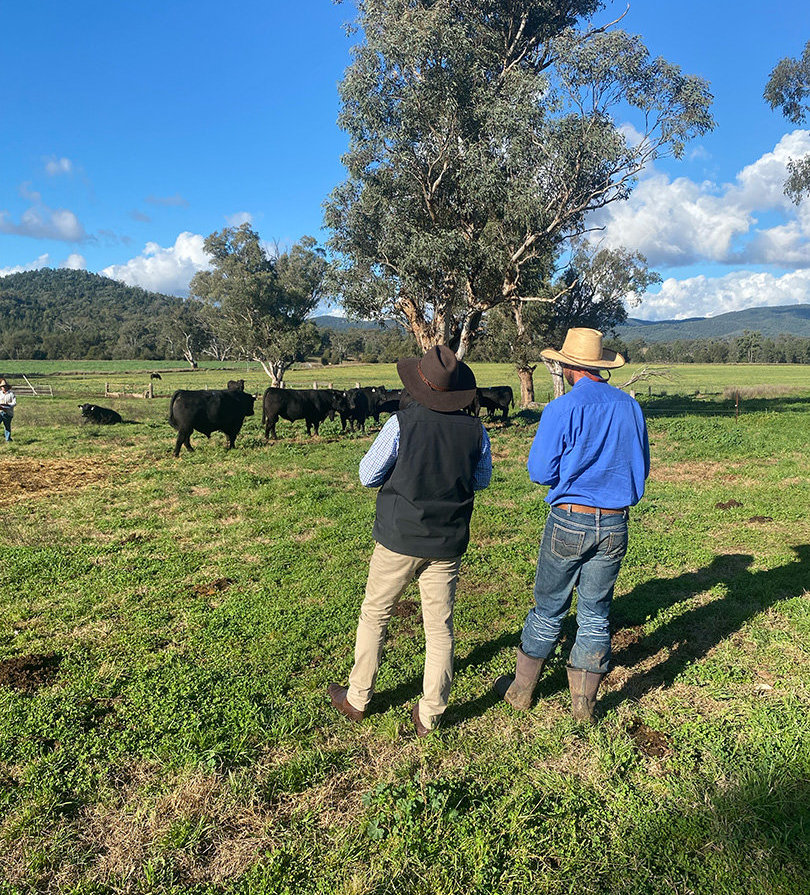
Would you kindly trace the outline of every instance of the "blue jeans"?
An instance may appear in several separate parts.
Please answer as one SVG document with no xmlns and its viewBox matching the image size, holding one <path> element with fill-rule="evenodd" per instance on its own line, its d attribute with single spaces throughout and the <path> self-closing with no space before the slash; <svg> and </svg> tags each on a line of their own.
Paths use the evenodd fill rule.
<svg viewBox="0 0 810 895">
<path fill-rule="evenodd" d="M 556 645 L 563 622 L 571 606 L 573 589 L 577 588 L 577 637 L 568 661 L 571 666 L 602 674 L 608 671 L 611 653 L 609 616 L 616 579 L 627 548 L 628 535 L 627 514 L 580 513 L 553 507 L 546 523 L 538 557 L 534 593 L 535 605 L 529 612 L 522 632 L 522 651 L 533 658 L 547 658 Z"/>
<path fill-rule="evenodd" d="M 4 426 L 5 434 L 5 439 L 7 442 L 12 440 L 11 437 L 11 424 L 12 416 L 6 413 L 7 412 L 0 411 L 0 420 Z"/>
</svg>

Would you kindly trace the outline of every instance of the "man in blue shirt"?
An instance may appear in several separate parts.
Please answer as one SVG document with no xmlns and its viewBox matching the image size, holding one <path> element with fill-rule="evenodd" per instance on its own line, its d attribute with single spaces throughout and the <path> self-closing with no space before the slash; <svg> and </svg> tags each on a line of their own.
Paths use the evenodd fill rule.
<svg viewBox="0 0 810 895">
<path fill-rule="evenodd" d="M 527 711 L 543 664 L 556 645 L 564 619 L 570 609 L 574 586 L 577 590 L 577 634 L 567 668 L 574 718 L 593 722 L 597 691 L 611 661 L 609 615 L 616 579 L 627 548 L 627 509 L 641 499 L 649 469 L 649 445 L 645 421 L 638 402 L 620 389 L 611 386 L 597 374 L 599 370 L 620 368 L 625 362 L 621 355 L 602 348 L 602 333 L 593 329 L 571 328 L 560 352 L 546 348 L 540 356 L 560 363 L 571 391 L 546 405 L 529 454 L 528 469 L 532 482 L 550 487 L 545 499 L 551 506 L 539 551 L 534 592 L 535 604 L 525 621 L 514 676 L 502 676 L 494 685 L 499 694 L 516 709 Z"/>
<path fill-rule="evenodd" d="M 476 381 L 470 368 L 457 360 L 451 348 L 441 345 L 430 349 L 422 358 L 401 359 L 396 368 L 413 402 L 390 417 L 360 464 L 360 480 L 366 487 L 379 487 L 373 533 L 375 544 L 356 637 L 355 659 L 347 687 L 332 682 L 327 689 L 334 708 L 353 721 L 362 721 L 374 687 L 387 627 L 398 600 L 412 578 L 419 581 L 426 645 L 422 698 L 413 706 L 411 718 L 418 737 L 422 737 L 435 727 L 447 707 L 453 674 L 453 604 L 461 561 L 469 540 L 469 527 L 475 492 L 488 486 L 491 475 L 490 441 L 480 420 L 461 412 L 475 397 Z"/>
</svg>

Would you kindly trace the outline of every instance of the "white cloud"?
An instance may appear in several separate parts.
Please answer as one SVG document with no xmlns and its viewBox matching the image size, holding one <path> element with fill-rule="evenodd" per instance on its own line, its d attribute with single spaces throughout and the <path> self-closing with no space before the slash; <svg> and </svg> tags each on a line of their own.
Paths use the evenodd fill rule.
<svg viewBox="0 0 810 895">
<path fill-rule="evenodd" d="M 252 224 L 253 220 L 252 214 L 246 211 L 242 211 L 229 215 L 225 215 L 225 220 L 228 227 L 238 227 L 245 223 Z"/>
<path fill-rule="evenodd" d="M 672 180 L 665 174 L 653 171 L 639 183 L 628 201 L 613 203 L 593 216 L 593 224 L 604 227 L 603 242 L 612 247 L 622 246 L 645 253 L 652 268 L 692 264 L 702 260 L 736 264 L 762 263 L 786 266 L 810 264 L 810 220 L 804 208 L 793 206 L 783 191 L 788 160 L 810 153 L 810 130 L 797 130 L 782 137 L 774 149 L 741 170 L 732 184 L 719 184 L 709 181 L 698 182 L 683 177 Z M 772 228 L 757 229 L 757 214 L 777 211 L 786 221 Z"/>
<path fill-rule="evenodd" d="M 19 186 L 20 195 L 32 204 L 22 214 L 18 222 L 14 221 L 7 210 L 0 210 L 0 233 L 20 235 L 38 239 L 53 239 L 79 243 L 87 237 L 83 226 L 73 211 L 64 208 L 52 209 L 43 203 L 40 193 L 31 189 L 30 183 L 26 182 Z"/>
<path fill-rule="evenodd" d="M 45 171 L 50 176 L 55 176 L 63 174 L 69 174 L 73 173 L 74 167 L 70 159 L 63 157 L 59 158 L 52 156 L 45 161 Z"/>
<path fill-rule="evenodd" d="M 702 275 L 681 280 L 671 278 L 665 279 L 658 294 L 645 294 L 638 315 L 644 319 L 655 320 L 710 316 L 755 307 L 802 304 L 810 302 L 810 269 L 801 269 L 779 276 L 766 272 L 734 271 L 721 277 L 711 278 Z"/>
<path fill-rule="evenodd" d="M 60 264 L 60 268 L 75 270 L 82 270 L 86 269 L 86 259 L 80 254 L 76 253 L 72 253 Z"/>
<path fill-rule="evenodd" d="M 0 277 L 22 272 L 41 269 L 49 266 L 50 257 L 48 253 L 44 253 L 33 261 L 25 264 L 0 268 Z"/>
<path fill-rule="evenodd" d="M 179 234 L 173 246 L 163 248 L 155 242 L 147 243 L 142 254 L 121 265 L 112 265 L 103 269 L 100 273 L 128 284 L 159 292 L 180 295 L 187 295 L 189 282 L 194 273 L 209 268 L 209 260 L 204 250 L 204 236 L 184 231 Z"/>
</svg>

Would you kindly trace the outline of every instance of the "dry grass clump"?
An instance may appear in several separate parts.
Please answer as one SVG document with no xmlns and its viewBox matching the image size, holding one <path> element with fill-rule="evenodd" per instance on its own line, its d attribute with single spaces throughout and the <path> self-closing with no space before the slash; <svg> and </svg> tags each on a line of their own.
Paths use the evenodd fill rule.
<svg viewBox="0 0 810 895">
<path fill-rule="evenodd" d="M 767 385 L 745 386 L 726 386 L 722 393 L 722 398 L 726 400 L 734 400 L 738 394 L 740 399 L 769 398 L 783 397 L 796 394 L 802 392 L 806 392 L 805 388 L 798 386 L 779 385 L 775 384 Z"/>
<path fill-rule="evenodd" d="M 273 842 L 274 812 L 265 804 L 240 802 L 222 777 L 199 770 L 176 782 L 157 797 L 143 779 L 134 780 L 113 804 L 94 806 L 88 813 L 84 834 L 91 851 L 96 854 L 91 875 L 105 884 L 115 880 L 139 880 L 146 865 L 160 855 L 171 858 L 176 874 L 185 883 L 213 882 L 220 883 L 244 873 Z"/>
<path fill-rule="evenodd" d="M 115 470 L 111 465 L 104 463 L 90 463 L 83 459 L 67 460 L 4 459 L 0 469 L 0 505 L 12 503 L 25 497 L 53 493 L 74 491 L 110 477 Z"/>
</svg>

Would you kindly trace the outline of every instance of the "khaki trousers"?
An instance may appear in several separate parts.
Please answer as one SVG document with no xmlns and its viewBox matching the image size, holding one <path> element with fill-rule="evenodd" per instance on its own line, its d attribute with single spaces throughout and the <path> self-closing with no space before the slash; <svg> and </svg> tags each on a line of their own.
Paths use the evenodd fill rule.
<svg viewBox="0 0 810 895">
<path fill-rule="evenodd" d="M 368 580 L 357 631 L 354 666 L 349 677 L 348 702 L 358 710 L 364 711 L 372 696 L 388 624 L 399 599 L 411 580 L 416 577 L 419 581 L 426 646 L 426 653 L 423 680 L 423 695 L 419 703 L 419 715 L 422 724 L 429 729 L 434 728 L 447 707 L 453 676 L 453 605 L 462 557 L 447 559 L 429 559 L 398 554 L 377 543 L 371 559 Z"/>
</svg>

